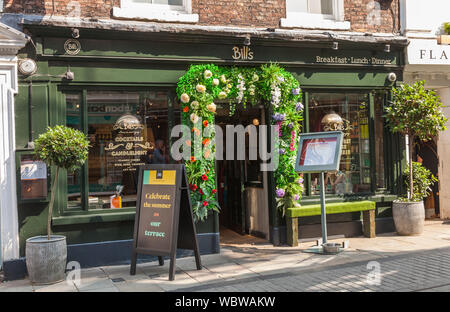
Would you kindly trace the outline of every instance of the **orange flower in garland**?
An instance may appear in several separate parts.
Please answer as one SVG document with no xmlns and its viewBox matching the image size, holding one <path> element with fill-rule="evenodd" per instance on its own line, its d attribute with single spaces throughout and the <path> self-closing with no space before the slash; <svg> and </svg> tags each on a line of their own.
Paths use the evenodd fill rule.
<svg viewBox="0 0 450 312">
<path fill-rule="evenodd" d="M 206 120 L 203 121 L 203 126 L 206 127 L 208 126 L 208 121 Z"/>
<path fill-rule="evenodd" d="M 187 106 L 185 106 L 183 110 L 183 112 L 187 113 L 189 111 L 189 107 Z"/>
<path fill-rule="evenodd" d="M 195 156 L 191 156 L 190 159 L 191 162 L 195 162 L 196 160 Z"/>
<path fill-rule="evenodd" d="M 192 145 L 191 140 L 187 140 L 185 141 L 186 145 L 191 146 Z"/>
<path fill-rule="evenodd" d="M 200 134 L 200 130 L 194 127 L 192 130 L 192 132 L 194 132 L 196 136 L 199 136 Z"/>
<path fill-rule="evenodd" d="M 205 158 L 207 158 L 208 159 L 210 155 L 210 151 L 206 151 L 204 154 Z"/>
<path fill-rule="evenodd" d="M 205 138 L 202 143 L 205 147 L 208 146 L 208 145 L 210 141 L 208 138 Z"/>
</svg>

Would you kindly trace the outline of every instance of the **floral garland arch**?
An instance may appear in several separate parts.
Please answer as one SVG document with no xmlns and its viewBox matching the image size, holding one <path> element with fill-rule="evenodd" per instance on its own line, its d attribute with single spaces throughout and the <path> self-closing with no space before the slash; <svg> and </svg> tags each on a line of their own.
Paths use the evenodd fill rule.
<svg viewBox="0 0 450 312">
<path fill-rule="evenodd" d="M 264 65 L 260 67 L 236 67 L 218 66 L 212 64 L 192 65 L 185 75 L 178 80 L 177 94 L 182 104 L 182 124 L 187 126 L 191 129 L 194 136 L 194 141 L 187 139 L 184 144 L 190 147 L 190 159 L 185 162 L 187 172 L 194 215 L 196 220 L 204 220 L 210 210 L 219 211 L 215 181 L 215 149 L 214 132 L 210 135 L 205 135 L 204 129 L 214 125 L 216 106 L 213 102 L 217 99 L 223 100 L 228 99 L 230 104 L 230 114 L 234 114 L 235 107 L 238 103 L 244 106 L 262 103 L 272 106 L 272 125 L 278 126 L 279 140 L 279 163 L 274 173 L 276 188 L 277 205 L 284 215 L 286 208 L 298 205 L 303 189 L 303 179 L 295 171 L 295 165 L 298 143 L 298 135 L 301 130 L 303 111 L 302 97 L 299 83 L 291 74 L 276 64 Z"/>
</svg>

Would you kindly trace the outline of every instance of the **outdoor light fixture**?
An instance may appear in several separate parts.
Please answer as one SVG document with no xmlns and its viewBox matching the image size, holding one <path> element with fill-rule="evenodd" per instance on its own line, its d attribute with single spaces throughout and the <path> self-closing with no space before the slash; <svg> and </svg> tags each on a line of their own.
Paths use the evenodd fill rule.
<svg viewBox="0 0 450 312">
<path fill-rule="evenodd" d="M 388 77 L 387 77 L 390 82 L 395 82 L 397 79 L 397 77 L 395 73 L 393 72 L 392 72 L 388 74 Z"/>
<path fill-rule="evenodd" d="M 255 120 L 254 118 L 252 122 L 254 126 L 258 126 L 260 122 L 259 121 L 256 117 Z"/>
<path fill-rule="evenodd" d="M 332 49 L 334 50 L 338 50 L 339 49 L 339 45 L 338 42 L 333 42 Z"/>
<path fill-rule="evenodd" d="M 386 44 L 384 48 L 384 52 L 389 53 L 390 51 L 390 44 Z"/>
<path fill-rule="evenodd" d="M 251 40 L 250 35 L 247 35 L 244 40 L 244 44 L 243 42 L 244 45 L 249 46 L 251 44 Z"/>
<path fill-rule="evenodd" d="M 76 28 L 72 28 L 72 37 L 76 39 L 80 37 L 79 31 L 80 30 Z"/>
</svg>

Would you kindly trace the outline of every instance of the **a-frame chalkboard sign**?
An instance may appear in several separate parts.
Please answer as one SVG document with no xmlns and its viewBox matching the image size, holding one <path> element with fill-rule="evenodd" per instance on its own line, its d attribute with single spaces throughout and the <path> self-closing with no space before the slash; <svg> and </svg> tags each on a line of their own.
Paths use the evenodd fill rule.
<svg viewBox="0 0 450 312">
<path fill-rule="evenodd" d="M 194 222 L 187 178 L 184 165 L 180 164 L 153 164 L 139 167 L 139 173 L 136 214 L 135 220 L 133 248 L 132 252 L 130 274 L 135 276 L 136 270 L 137 254 L 146 254 L 158 256 L 160 266 L 164 264 L 164 256 L 170 256 L 169 280 L 174 280 L 176 267 L 176 256 L 177 248 L 193 250 L 196 261 L 197 269 L 201 271 L 201 262 Z"/>
</svg>

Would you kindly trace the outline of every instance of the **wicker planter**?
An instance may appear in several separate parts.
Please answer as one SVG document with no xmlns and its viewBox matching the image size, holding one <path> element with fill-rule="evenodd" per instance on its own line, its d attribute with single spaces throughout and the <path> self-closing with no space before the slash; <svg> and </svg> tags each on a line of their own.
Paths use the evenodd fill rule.
<svg viewBox="0 0 450 312">
<path fill-rule="evenodd" d="M 393 201 L 393 217 L 395 225 L 396 230 L 399 235 L 403 235 L 407 236 L 412 235 L 420 235 L 423 231 L 425 215 L 425 211 L 423 201 L 417 202 L 409 202 Z"/>
<path fill-rule="evenodd" d="M 51 235 L 49 241 L 47 236 L 38 236 L 30 238 L 26 240 L 26 262 L 28 273 L 30 280 L 33 284 L 52 284 L 65 280 L 65 274 L 67 258 L 67 252 L 66 239 L 64 236 L 56 235 Z"/>
</svg>

